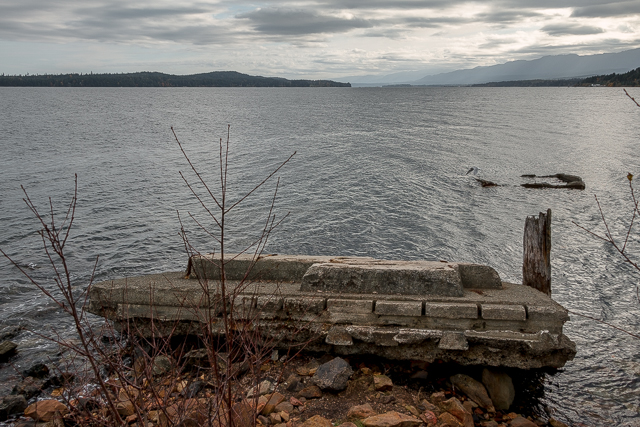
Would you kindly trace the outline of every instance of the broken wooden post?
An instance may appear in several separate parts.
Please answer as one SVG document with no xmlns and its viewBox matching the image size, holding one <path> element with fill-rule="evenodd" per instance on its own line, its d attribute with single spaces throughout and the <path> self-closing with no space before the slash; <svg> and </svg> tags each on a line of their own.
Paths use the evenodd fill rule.
<svg viewBox="0 0 640 427">
<path fill-rule="evenodd" d="M 540 212 L 538 219 L 534 216 L 530 216 L 526 218 L 523 242 L 523 284 L 538 290 L 551 296 L 551 268 L 550 261 L 551 239 L 551 209 L 548 209 L 546 214 Z"/>
</svg>

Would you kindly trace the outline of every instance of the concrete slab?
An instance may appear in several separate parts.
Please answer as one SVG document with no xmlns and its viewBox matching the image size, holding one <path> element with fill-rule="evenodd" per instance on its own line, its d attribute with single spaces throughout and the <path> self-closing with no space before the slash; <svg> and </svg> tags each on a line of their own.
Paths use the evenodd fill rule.
<svg viewBox="0 0 640 427">
<path fill-rule="evenodd" d="M 241 255 L 225 265 L 224 293 L 229 296 L 226 301 L 232 316 L 249 322 L 266 338 L 282 347 L 306 345 L 309 350 L 328 351 L 343 355 L 366 353 L 401 359 L 455 361 L 459 363 L 530 368 L 549 366 L 560 367 L 575 354 L 575 345 L 562 333 L 563 325 L 569 318 L 566 310 L 543 293 L 521 285 L 506 283 L 495 284 L 497 273 L 489 267 L 466 264 L 419 261 L 387 261 L 348 257 L 266 256 L 254 264 L 248 256 Z M 167 331 L 176 327 L 180 333 L 200 333 L 204 326 L 217 333 L 224 333 L 222 283 L 212 278 L 221 273 L 215 266 L 215 257 L 202 257 L 191 261 L 188 273 L 176 272 L 122 279 L 94 284 L 90 292 L 89 311 L 125 324 L 134 325 L 138 333 L 161 334 L 164 324 Z M 361 285 L 345 285 L 344 276 Z M 442 280 L 438 285 L 431 286 L 429 280 Z M 376 290 L 359 294 L 360 289 Z M 332 291 L 331 286 L 338 286 L 341 291 Z M 321 274 L 325 279 L 314 282 Z M 248 274 L 242 269 L 252 267 Z"/>
</svg>

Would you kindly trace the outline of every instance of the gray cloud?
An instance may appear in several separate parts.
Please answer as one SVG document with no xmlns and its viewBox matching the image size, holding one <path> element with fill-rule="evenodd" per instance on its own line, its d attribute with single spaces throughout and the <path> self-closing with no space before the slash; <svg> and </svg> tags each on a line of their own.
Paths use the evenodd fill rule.
<svg viewBox="0 0 640 427">
<path fill-rule="evenodd" d="M 545 26 L 540 29 L 544 32 L 552 36 L 575 35 L 589 35 L 603 33 L 604 31 L 603 29 L 598 27 L 585 25 L 581 25 L 576 23 L 568 23 L 564 24 L 550 24 Z"/>
<path fill-rule="evenodd" d="M 244 20 L 249 20 L 252 27 L 258 32 L 271 35 L 293 35 L 298 36 L 312 34 L 340 33 L 360 28 L 369 28 L 373 26 L 369 21 L 357 18 L 344 18 L 302 9 L 270 8 L 265 8 L 237 15 L 236 18 Z"/>
<path fill-rule="evenodd" d="M 606 17 L 627 16 L 640 14 L 640 2 L 633 0 L 635 1 L 614 2 L 602 4 L 595 4 L 584 7 L 577 7 L 573 12 L 571 16 L 574 17 Z"/>
</svg>

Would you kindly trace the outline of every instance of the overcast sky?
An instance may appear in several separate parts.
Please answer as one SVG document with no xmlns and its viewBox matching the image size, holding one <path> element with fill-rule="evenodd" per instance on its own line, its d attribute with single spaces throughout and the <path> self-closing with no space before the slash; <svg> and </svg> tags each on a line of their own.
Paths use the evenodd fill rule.
<svg viewBox="0 0 640 427">
<path fill-rule="evenodd" d="M 572 0 L 491 0 L 475 1 L 453 0 L 289 0 L 268 2 L 236 0 L 0 0 L 0 73 L 11 74 L 39 73 L 156 71 L 184 74 L 221 70 L 234 70 L 250 74 L 296 78 L 325 78 L 428 69 L 436 71 L 496 64 L 518 59 L 534 59 L 546 55 L 573 53 L 580 55 L 620 51 L 640 47 L 640 1 Z"/>
</svg>

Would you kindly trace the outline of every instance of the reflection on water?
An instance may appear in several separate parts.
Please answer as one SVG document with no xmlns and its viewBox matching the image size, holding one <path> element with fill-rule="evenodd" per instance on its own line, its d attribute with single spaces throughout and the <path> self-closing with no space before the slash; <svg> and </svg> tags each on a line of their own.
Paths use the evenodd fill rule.
<svg viewBox="0 0 640 427">
<path fill-rule="evenodd" d="M 0 171 L 0 246 L 22 265 L 47 265 L 36 236 L 37 225 L 21 201 L 21 183 L 40 207 L 52 196 L 62 209 L 72 194 L 74 172 L 79 176 L 78 220 L 70 250 L 75 285 L 85 286 L 98 253 L 97 280 L 182 269 L 185 262 L 175 211 L 202 213 L 177 173 L 187 168 L 168 129 L 172 124 L 197 166 L 212 183 L 216 177 L 217 142 L 231 123 L 231 195 L 252 187 L 276 164 L 295 151 L 299 152 L 282 172 L 277 214 L 291 213 L 289 218 L 271 239 L 268 252 L 323 255 L 356 255 L 395 259 L 440 259 L 486 263 L 497 269 L 504 280 L 520 281 L 524 217 L 553 209 L 553 297 L 567 308 L 634 329 L 639 325 L 635 287 L 639 276 L 608 247 L 577 228 L 571 221 L 602 232 L 600 217 L 592 194 L 597 194 L 617 236 L 631 215 L 626 173 L 639 173 L 637 110 L 619 89 L 563 88 L 515 88 L 217 89 L 0 88 L 3 165 Z M 545 375 L 542 403 L 558 419 L 594 425 L 631 425 L 638 416 L 639 384 L 637 343 L 624 334 L 573 315 L 565 333 L 579 345 L 577 358 L 554 376 Z M 52 325 L 70 335 L 70 326 L 4 259 L 0 263 L 0 321 L 4 325 L 22 324 L 39 331 Z M 252 239 L 267 211 L 270 194 L 260 193 L 229 218 L 230 245 L 236 249 Z M 585 179 L 587 191 L 521 189 L 521 174 L 544 175 L 560 172 L 578 175 Z M 51 351 L 25 333 L 18 337 L 23 354 Z M 504 185 L 483 189 L 465 172 L 474 164 L 482 169 L 479 177 Z M 195 233 L 192 240 L 203 251 L 214 249 L 213 243 Z M 29 269 L 40 280 L 51 281 L 51 272 L 44 268 Z M 638 235 L 633 234 L 630 251 L 637 255 Z M 18 357 L 15 362 L 20 369 L 28 360 Z M 0 375 L 13 375 L 5 366 Z"/>
</svg>

